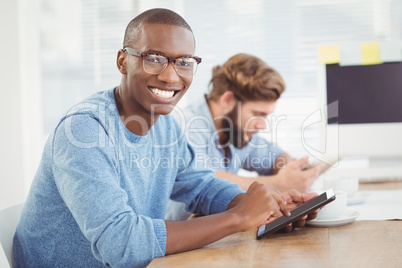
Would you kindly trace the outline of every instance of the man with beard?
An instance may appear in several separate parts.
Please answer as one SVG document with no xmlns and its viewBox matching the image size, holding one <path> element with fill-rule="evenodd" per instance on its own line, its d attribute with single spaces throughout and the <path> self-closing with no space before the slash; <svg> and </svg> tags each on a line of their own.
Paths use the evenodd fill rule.
<svg viewBox="0 0 402 268">
<path fill-rule="evenodd" d="M 221 66 L 217 66 L 213 69 L 210 84 L 211 90 L 204 100 L 188 107 L 182 111 L 176 110 L 176 119 L 183 127 L 187 141 L 193 146 L 198 165 L 203 168 L 208 168 L 216 172 L 218 177 L 231 181 L 239 185 L 243 190 L 247 190 L 252 183 L 256 181 L 273 186 L 281 191 L 296 189 L 301 192 L 306 192 L 310 188 L 323 166 L 319 165 L 308 169 L 308 158 L 294 159 L 278 146 L 255 134 L 259 131 L 267 128 L 266 117 L 274 111 L 277 101 L 285 88 L 285 82 L 279 73 L 260 59 L 254 56 L 246 54 L 236 54 Z M 166 217 L 168 219 L 185 219 L 190 215 L 184 210 L 184 205 L 170 200 Z M 245 170 L 258 172 L 258 177 L 245 177 L 237 175 L 240 168 Z"/>
</svg>

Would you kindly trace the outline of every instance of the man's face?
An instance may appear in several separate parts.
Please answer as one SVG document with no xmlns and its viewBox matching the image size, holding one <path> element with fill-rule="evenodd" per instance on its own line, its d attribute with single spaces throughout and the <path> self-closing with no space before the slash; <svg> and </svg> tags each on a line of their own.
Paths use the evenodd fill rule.
<svg viewBox="0 0 402 268">
<path fill-rule="evenodd" d="M 276 101 L 248 101 L 246 102 L 238 103 L 231 112 L 226 115 L 229 120 L 223 120 L 223 129 L 230 129 L 230 133 L 226 133 L 229 135 L 229 140 L 235 147 L 240 148 L 246 146 L 249 142 L 252 136 L 260 130 L 266 129 L 266 117 L 274 111 L 276 105 Z"/>
<path fill-rule="evenodd" d="M 191 84 L 193 77 L 183 77 L 178 75 L 172 63 L 169 63 L 165 70 L 161 73 L 156 75 L 145 72 L 143 68 L 143 60 L 139 57 L 126 54 L 127 66 L 127 81 L 128 95 L 129 101 L 124 103 L 130 107 L 123 107 L 130 110 L 131 114 L 143 115 L 152 114 L 167 114 L 171 112 L 174 107 L 183 96 Z M 194 56 L 194 43 L 193 34 L 188 30 L 184 28 L 176 26 L 161 24 L 144 24 L 140 33 L 140 40 L 129 46 L 140 52 L 147 52 L 160 53 L 174 58 L 180 56 Z"/>
</svg>

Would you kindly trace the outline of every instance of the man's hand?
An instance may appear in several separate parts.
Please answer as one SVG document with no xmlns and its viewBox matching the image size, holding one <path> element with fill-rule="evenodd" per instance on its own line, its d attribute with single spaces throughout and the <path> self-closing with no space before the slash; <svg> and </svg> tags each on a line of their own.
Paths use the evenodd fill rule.
<svg viewBox="0 0 402 268">
<path fill-rule="evenodd" d="M 239 196 L 232 201 L 228 207 L 232 213 L 236 213 L 240 226 L 242 224 L 241 231 L 247 230 L 264 225 L 274 220 L 283 215 L 286 216 L 290 216 L 289 212 L 303 203 L 317 196 L 317 193 L 301 193 L 296 190 L 291 190 L 280 193 L 275 187 L 268 185 L 255 182 L 250 187 L 246 194 Z M 307 220 L 315 219 L 319 210 L 317 210 L 303 217 L 294 223 L 289 225 L 284 228 L 284 231 L 290 231 L 295 228 L 304 226 Z"/>
<path fill-rule="evenodd" d="M 278 183 L 283 186 L 278 188 L 282 190 L 287 189 L 295 189 L 302 193 L 307 192 L 315 180 L 319 175 L 321 170 L 324 168 L 324 164 L 319 164 L 313 167 L 309 168 L 308 161 L 308 157 L 304 157 L 296 160 L 290 160 L 283 168 L 279 170 L 276 176 L 278 176 L 279 180 Z"/>
<path fill-rule="evenodd" d="M 257 182 L 253 182 L 246 193 L 240 194 L 233 199 L 228 206 L 227 211 L 213 215 L 201 217 L 186 221 L 165 221 L 167 234 L 166 245 L 166 254 L 170 254 L 198 248 L 204 246 L 236 232 L 246 231 L 261 226 L 270 222 L 283 215 L 288 216 L 290 210 L 310 199 L 317 195 L 316 193 L 302 194 L 295 190 L 280 193 L 275 187 Z M 307 217 L 298 221 L 297 226 L 303 226 L 308 218 Z M 311 219 L 315 218 L 317 211 L 309 215 Z M 293 226 L 289 225 L 285 230 L 291 231 Z"/>
<path fill-rule="evenodd" d="M 228 211 L 234 214 L 238 220 L 240 231 L 245 231 L 257 227 L 259 227 L 272 221 L 283 214 L 283 215 L 288 216 L 290 215 L 288 211 L 286 201 L 282 195 L 275 187 L 257 182 L 253 182 L 250 186 L 245 194 L 234 199 L 228 206 Z"/>
<path fill-rule="evenodd" d="M 315 180 L 323 169 L 328 166 L 324 163 L 321 163 L 313 167 L 309 168 L 308 157 L 306 157 L 299 159 L 293 159 L 285 153 L 278 157 L 272 170 L 272 175 L 268 176 L 248 177 L 240 176 L 236 174 L 220 171 L 216 172 L 216 175 L 221 178 L 228 180 L 240 186 L 243 190 L 247 191 L 247 190 L 253 182 L 257 181 L 264 184 L 273 185 L 281 191 L 286 191 L 290 189 L 295 189 L 301 192 L 307 192 Z"/>
<path fill-rule="evenodd" d="M 293 210 L 293 209 L 311 199 L 317 196 L 317 193 L 313 192 L 309 193 L 301 193 L 296 190 L 289 190 L 291 191 L 283 192 L 282 194 L 287 204 L 286 206 L 289 211 Z M 304 216 L 297 221 L 292 224 L 289 225 L 284 228 L 284 231 L 288 232 L 295 228 L 302 227 L 305 225 L 306 221 L 310 220 L 315 219 L 319 210 L 319 208 L 308 215 Z"/>
</svg>

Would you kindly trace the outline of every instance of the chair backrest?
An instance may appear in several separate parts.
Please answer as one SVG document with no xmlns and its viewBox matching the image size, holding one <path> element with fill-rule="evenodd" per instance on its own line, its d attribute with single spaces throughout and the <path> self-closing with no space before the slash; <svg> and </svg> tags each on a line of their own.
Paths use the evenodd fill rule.
<svg viewBox="0 0 402 268">
<path fill-rule="evenodd" d="M 10 266 L 6 255 L 2 247 L 1 242 L 0 245 L 0 268 L 10 268 Z"/>
<path fill-rule="evenodd" d="M 10 267 L 12 267 L 12 249 L 13 237 L 18 223 L 21 215 L 22 209 L 24 204 L 19 204 L 4 209 L 0 211 L 0 243 L 3 249 L 8 261 Z M 0 260 L 1 268 L 4 267 Z M 2 253 L 0 251 L 0 259 Z"/>
</svg>

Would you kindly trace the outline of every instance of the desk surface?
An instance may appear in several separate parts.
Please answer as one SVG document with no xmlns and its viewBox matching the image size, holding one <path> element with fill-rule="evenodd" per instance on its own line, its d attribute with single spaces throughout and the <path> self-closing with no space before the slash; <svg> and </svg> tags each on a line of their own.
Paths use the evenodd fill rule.
<svg viewBox="0 0 402 268">
<path fill-rule="evenodd" d="M 278 233 L 261 240 L 255 240 L 256 230 L 234 234 L 200 249 L 171 255 L 153 260 L 149 267 L 398 267 L 402 262 L 402 221 L 358 221 L 351 224 L 339 227 L 325 228 L 306 227 L 297 229 L 289 233 Z M 369 190 L 402 189 L 402 182 L 394 182 L 390 183 L 360 184 L 360 190 Z"/>
</svg>

